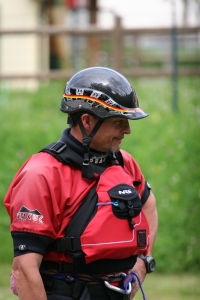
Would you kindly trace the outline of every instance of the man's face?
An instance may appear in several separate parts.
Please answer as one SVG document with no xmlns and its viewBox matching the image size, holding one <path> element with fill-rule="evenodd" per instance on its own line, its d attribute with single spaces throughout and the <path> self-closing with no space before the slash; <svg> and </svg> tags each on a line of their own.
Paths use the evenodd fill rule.
<svg viewBox="0 0 200 300">
<path fill-rule="evenodd" d="M 111 153 L 117 152 L 120 148 L 120 144 L 123 138 L 124 138 L 124 134 L 130 134 L 131 132 L 128 119 L 122 118 L 118 117 L 120 118 L 114 118 L 106 119 L 100 127 L 99 129 L 93 138 L 90 147 L 99 151 L 104 152 L 113 152 Z"/>
</svg>

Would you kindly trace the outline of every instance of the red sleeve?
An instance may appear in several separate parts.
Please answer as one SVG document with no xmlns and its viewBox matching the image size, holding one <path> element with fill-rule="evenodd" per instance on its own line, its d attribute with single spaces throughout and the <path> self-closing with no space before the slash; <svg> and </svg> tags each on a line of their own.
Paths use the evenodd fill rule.
<svg viewBox="0 0 200 300">
<path fill-rule="evenodd" d="M 55 167 L 51 167 L 46 160 L 43 159 L 49 154 L 35 154 L 23 165 L 14 178 L 6 195 L 4 202 L 5 205 L 11 220 L 11 226 L 10 228 L 11 232 L 23 232 L 47 236 L 51 238 L 55 238 L 60 226 L 59 218 L 60 212 L 57 201 L 59 198 L 59 187 L 58 173 Z"/>
</svg>

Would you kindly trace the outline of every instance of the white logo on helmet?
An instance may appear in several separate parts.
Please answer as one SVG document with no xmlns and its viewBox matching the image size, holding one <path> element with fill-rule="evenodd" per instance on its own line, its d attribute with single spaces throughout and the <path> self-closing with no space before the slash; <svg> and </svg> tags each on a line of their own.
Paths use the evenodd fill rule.
<svg viewBox="0 0 200 300">
<path fill-rule="evenodd" d="M 106 103 L 112 106 L 116 106 L 116 102 L 112 99 L 110 98 L 104 102 L 106 102 Z"/>
<path fill-rule="evenodd" d="M 76 89 L 76 95 L 83 95 L 84 93 L 84 89 Z"/>
<path fill-rule="evenodd" d="M 90 97 L 97 98 L 98 99 L 102 93 L 98 91 L 93 91 L 91 95 L 90 96 Z"/>
</svg>

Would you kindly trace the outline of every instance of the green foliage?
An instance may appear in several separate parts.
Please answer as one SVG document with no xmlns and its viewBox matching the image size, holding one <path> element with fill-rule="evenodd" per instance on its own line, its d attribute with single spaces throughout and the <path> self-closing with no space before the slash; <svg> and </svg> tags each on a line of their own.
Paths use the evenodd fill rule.
<svg viewBox="0 0 200 300">
<path fill-rule="evenodd" d="M 131 122 L 132 134 L 124 139 L 122 147 L 133 155 L 140 165 L 145 177 L 150 183 L 157 200 L 159 219 L 159 229 L 154 251 L 154 255 L 157 261 L 157 269 L 161 272 L 196 272 L 200 270 L 200 258 L 199 254 L 200 244 L 200 223 L 199 219 L 200 207 L 200 174 L 199 170 L 200 160 L 199 156 L 200 150 L 200 118 L 199 90 L 200 82 L 199 78 L 179 78 L 179 112 L 172 111 L 172 85 L 170 79 L 162 78 L 145 78 L 132 81 L 137 93 L 142 108 L 149 113 L 149 117 L 145 119 Z M 14 175 L 23 162 L 33 153 L 38 151 L 47 144 L 58 139 L 66 123 L 66 115 L 59 112 L 59 106 L 65 82 L 55 81 L 48 84 L 43 83 L 37 92 L 13 91 L 0 90 L 0 117 L 1 127 L 0 136 L 1 140 L 0 173 L 0 240 L 1 244 L 0 253 L 0 263 L 12 261 L 12 243 L 9 232 L 9 219 L 2 203 L 5 194 Z"/>
<path fill-rule="evenodd" d="M 138 122 L 132 122 L 132 143 L 130 143 L 131 138 L 126 140 L 123 146 L 132 153 L 139 163 L 146 177 L 149 181 L 157 200 L 159 216 L 159 229 L 154 254 L 158 262 L 158 270 L 165 272 L 180 271 L 200 271 L 200 265 L 199 251 L 200 243 L 200 223 L 199 219 L 200 205 L 200 185 L 199 160 L 200 146 L 199 142 L 200 138 L 200 106 L 198 100 L 198 93 L 199 79 L 180 79 L 179 86 L 179 103 L 180 111 L 176 113 L 172 111 L 171 96 L 171 82 L 162 79 L 152 80 L 140 81 L 136 87 L 140 101 L 146 110 L 150 115 L 146 120 L 142 120 Z"/>
</svg>

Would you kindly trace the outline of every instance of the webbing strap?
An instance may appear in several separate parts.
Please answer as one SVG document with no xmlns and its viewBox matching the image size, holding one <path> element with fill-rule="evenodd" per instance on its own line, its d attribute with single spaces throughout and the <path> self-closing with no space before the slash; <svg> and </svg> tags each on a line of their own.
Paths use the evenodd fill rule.
<svg viewBox="0 0 200 300">
<path fill-rule="evenodd" d="M 75 251 L 83 249 L 81 248 L 80 237 L 65 237 L 56 240 L 49 245 L 47 250 L 50 251 L 64 252 L 69 251 Z"/>
<path fill-rule="evenodd" d="M 41 264 L 41 269 L 51 269 L 61 273 L 71 273 L 75 274 L 79 273 L 88 274 L 106 274 L 116 272 L 116 273 L 121 271 L 122 270 L 127 270 L 131 269 L 136 262 L 137 256 L 133 256 L 123 259 L 102 259 L 88 264 L 84 264 L 76 265 L 71 263 L 63 262 L 47 261 L 43 260 Z"/>
<path fill-rule="evenodd" d="M 44 284 L 45 290 L 55 296 L 55 299 L 60 299 L 55 295 L 60 295 L 67 296 L 66 300 L 67 299 L 71 300 L 75 299 L 80 300 L 91 300 L 91 296 L 93 300 L 95 294 L 95 299 L 102 300 L 130 300 L 130 299 L 129 295 L 123 295 L 115 291 L 109 289 L 104 286 L 101 282 L 97 282 L 94 284 L 89 284 L 86 282 L 76 280 L 71 283 L 66 282 L 66 281 L 53 278 L 52 278 L 48 276 L 42 276 L 42 279 Z"/>
<path fill-rule="evenodd" d="M 57 239 L 49 245 L 47 250 L 50 251 L 66 252 L 67 250 L 70 254 L 74 262 L 76 262 L 78 258 L 79 264 L 81 259 L 85 264 L 84 255 L 81 246 L 80 236 L 95 213 L 97 209 L 96 202 L 97 204 L 97 199 L 96 188 L 98 183 L 98 179 L 92 187 L 89 192 L 83 200 L 81 204 L 78 208 L 70 222 L 66 228 L 65 234 L 64 238 Z"/>
<path fill-rule="evenodd" d="M 90 297 L 90 296 L 87 285 L 86 285 L 84 290 L 82 294 L 80 299 L 78 300 L 92 300 Z"/>
</svg>

